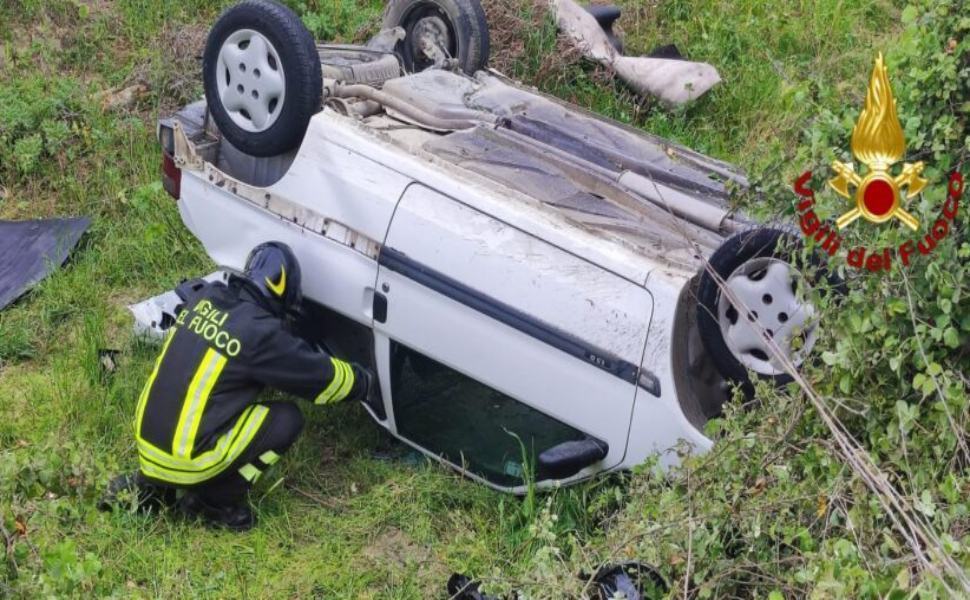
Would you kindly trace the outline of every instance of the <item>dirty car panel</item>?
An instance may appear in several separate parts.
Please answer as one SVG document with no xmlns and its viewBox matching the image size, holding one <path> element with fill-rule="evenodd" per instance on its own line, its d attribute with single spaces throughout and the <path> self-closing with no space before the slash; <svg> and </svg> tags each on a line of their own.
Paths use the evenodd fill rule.
<svg viewBox="0 0 970 600">
<path fill-rule="evenodd" d="M 393 383 L 392 347 L 395 343 L 408 351 L 416 351 L 472 379 L 495 393 L 493 403 L 526 397 L 530 408 L 544 414 L 549 422 L 537 427 L 517 416 L 528 409 L 509 406 L 492 410 L 461 410 L 463 403 L 478 407 L 483 402 L 458 394 L 450 397 L 452 435 L 470 440 L 490 430 L 499 431 L 513 420 L 521 425 L 516 433 L 529 450 L 537 454 L 562 441 L 549 433 L 567 426 L 575 431 L 565 437 L 583 439 L 583 435 L 606 441 L 611 450 L 598 468 L 609 468 L 623 461 L 640 362 L 653 306 L 649 292 L 562 250 L 423 186 L 413 184 L 400 202 L 381 254 L 378 286 L 387 295 L 387 321 L 373 324 L 379 341 L 378 364 Z M 405 387 L 389 390 L 399 434 L 406 437 L 413 432 L 414 416 L 401 410 L 420 411 L 424 419 L 439 419 L 443 411 L 422 408 L 416 400 L 402 405 L 398 400 Z M 493 434 L 489 436 L 509 443 L 508 468 L 520 473 L 522 454 L 512 436 Z M 421 446 L 436 454 L 445 453 L 450 462 L 461 464 L 461 455 L 476 456 L 453 443 L 446 449 Z M 429 395 L 427 402 L 434 407 L 435 397 Z M 410 429 L 401 427 L 402 421 L 412 423 Z"/>
</svg>

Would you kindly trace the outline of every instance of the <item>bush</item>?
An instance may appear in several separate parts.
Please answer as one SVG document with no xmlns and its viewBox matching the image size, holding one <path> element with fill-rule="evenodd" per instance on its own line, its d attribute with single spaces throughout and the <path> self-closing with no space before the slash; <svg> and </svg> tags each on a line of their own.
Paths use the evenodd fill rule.
<svg viewBox="0 0 970 600">
<path fill-rule="evenodd" d="M 615 519 L 606 538 L 589 545 L 585 553 L 603 561 L 634 557 L 659 565 L 675 584 L 677 597 L 687 590 L 693 597 L 845 597 L 858 598 L 949 597 L 952 590 L 968 591 L 950 576 L 944 581 L 921 569 L 914 553 L 874 495 L 844 459 L 819 415 L 794 385 L 785 390 L 758 389 L 758 408 L 729 407 L 723 418 L 709 424 L 710 434 L 720 440 L 711 454 L 687 459 L 676 471 L 665 475 L 647 465 L 635 479 L 625 508 Z M 957 217 L 956 228 L 931 256 L 917 258 L 910 268 L 872 274 L 845 269 L 843 257 L 833 259 L 849 280 L 847 297 L 838 305 L 823 305 L 823 361 L 804 373 L 838 418 L 923 521 L 939 536 L 943 550 L 966 570 L 970 567 L 970 530 L 967 377 L 970 369 L 970 248 L 964 218 Z M 907 161 L 926 160 L 930 188 L 908 207 L 925 225 L 936 220 L 945 197 L 948 172 L 965 169 L 970 152 L 970 19 L 961 0 L 919 0 L 903 10 L 904 31 L 898 45 L 889 50 L 887 61 L 907 142 Z M 840 110 L 823 112 L 807 127 L 795 158 L 769 167 L 755 181 L 748 204 L 789 207 L 794 201 L 791 181 L 777 174 L 798 175 L 793 169 L 814 171 L 813 189 L 822 190 L 833 159 L 848 160 L 850 131 L 862 107 L 863 89 Z M 902 227 L 850 227 L 848 245 L 863 244 L 871 248 L 893 247 L 913 236 Z M 819 194 L 820 210 L 836 216 L 848 206 L 833 194 Z"/>
</svg>

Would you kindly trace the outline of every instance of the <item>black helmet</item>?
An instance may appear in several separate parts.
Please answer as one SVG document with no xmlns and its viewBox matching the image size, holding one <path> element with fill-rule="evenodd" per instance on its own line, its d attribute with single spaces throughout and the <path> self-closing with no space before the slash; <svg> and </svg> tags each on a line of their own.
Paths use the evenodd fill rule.
<svg viewBox="0 0 970 600">
<path fill-rule="evenodd" d="M 289 246 L 279 241 L 269 241 L 256 246 L 250 253 L 247 259 L 244 271 L 249 280 L 270 300 L 281 305 L 285 312 L 297 308 L 302 299 L 301 288 L 301 269 L 297 259 Z"/>
</svg>

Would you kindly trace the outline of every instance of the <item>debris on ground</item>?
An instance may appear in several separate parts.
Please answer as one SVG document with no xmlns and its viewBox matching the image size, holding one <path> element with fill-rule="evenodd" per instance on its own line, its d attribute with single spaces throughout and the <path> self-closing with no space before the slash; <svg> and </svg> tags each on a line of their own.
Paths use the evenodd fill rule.
<svg viewBox="0 0 970 600">
<path fill-rule="evenodd" d="M 134 330 L 136 335 L 147 340 L 161 341 L 175 322 L 184 301 L 179 292 L 182 288 L 197 285 L 203 282 L 228 281 L 229 272 L 220 270 L 209 274 L 201 278 L 183 281 L 178 288 L 167 291 L 137 303 L 127 306 L 134 318 Z"/>
<path fill-rule="evenodd" d="M 557 25 L 566 37 L 585 57 L 611 69 L 640 95 L 651 95 L 669 104 L 680 105 L 700 97 L 721 80 L 717 71 L 711 64 L 663 58 L 624 56 L 614 45 L 608 34 L 592 14 L 572 0 L 548 0 L 556 18 Z"/>
<path fill-rule="evenodd" d="M 479 590 L 481 582 L 471 580 L 468 576 L 457 573 L 451 575 L 447 584 L 447 590 L 450 600 L 498 600 L 494 597 L 485 595 Z"/>
<path fill-rule="evenodd" d="M 589 600 L 658 600 L 667 596 L 670 590 L 668 581 L 653 566 L 633 561 L 616 564 L 612 563 L 604 564 L 592 575 L 580 573 L 579 578 L 587 583 L 585 597 Z M 450 600 L 499 600 L 499 598 L 484 594 L 481 590 L 481 582 L 461 573 L 453 573 L 446 584 Z M 512 600 L 518 597 L 517 592 L 505 600 Z"/>
<path fill-rule="evenodd" d="M 116 110 L 129 110 L 135 107 L 138 102 L 148 94 L 148 86 L 140 82 L 132 85 L 117 89 L 106 90 L 96 94 L 95 98 L 100 101 L 102 108 L 107 111 Z"/>
<path fill-rule="evenodd" d="M 176 294 L 174 290 L 170 290 L 156 296 L 128 306 L 129 311 L 134 315 L 134 330 L 137 336 L 147 339 L 159 341 L 163 339 L 171 325 L 175 323 L 178 307 L 183 304 L 182 299 Z"/>
<path fill-rule="evenodd" d="M 608 564 L 601 566 L 592 577 L 584 574 L 579 575 L 581 579 L 591 581 L 590 600 L 610 600 L 616 598 L 624 598 L 628 600 L 651 600 L 665 598 L 669 592 L 669 584 L 663 576 L 652 566 L 634 561 L 618 564 Z"/>
<path fill-rule="evenodd" d="M 0 221 L 0 310 L 10 304 L 64 263 L 69 255 L 91 223 L 88 217 L 51 219 L 27 221 Z"/>
<path fill-rule="evenodd" d="M 117 368 L 117 361 L 121 350 L 104 348 L 102 349 L 98 349 L 98 356 L 103 375 L 108 375 L 114 373 Z"/>
</svg>

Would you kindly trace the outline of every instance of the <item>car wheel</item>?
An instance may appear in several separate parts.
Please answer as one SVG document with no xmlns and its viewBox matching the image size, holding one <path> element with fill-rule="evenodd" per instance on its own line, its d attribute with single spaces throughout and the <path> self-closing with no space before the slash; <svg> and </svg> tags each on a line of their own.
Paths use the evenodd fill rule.
<svg viewBox="0 0 970 600">
<path fill-rule="evenodd" d="M 384 14 L 383 25 L 385 29 L 401 27 L 405 30 L 405 38 L 395 46 L 408 72 L 418 72 L 440 63 L 441 58 L 457 59 L 459 67 L 467 74 L 473 74 L 485 66 L 489 53 L 489 33 L 484 10 L 478 0 L 390 0 Z"/>
<path fill-rule="evenodd" d="M 228 9 L 222 14 L 209 33 L 203 57 L 203 79 L 208 108 L 220 131 L 230 144 L 248 154 L 256 156 L 274 156 L 290 151 L 301 143 L 311 116 L 320 109 L 322 90 L 321 67 L 313 37 L 294 13 L 283 5 L 267 0 L 247 0 Z"/>
<path fill-rule="evenodd" d="M 795 365 L 799 366 L 809 357 L 816 341 L 818 324 L 816 307 L 807 299 L 808 291 L 824 278 L 838 286 L 837 279 L 823 269 L 815 256 L 812 261 L 816 275 L 811 282 L 802 274 L 806 265 L 800 264 L 799 242 L 792 234 L 777 229 L 759 228 L 737 234 L 724 242 L 709 259 L 710 267 L 744 306 L 735 306 L 708 270 L 702 272 L 697 294 L 697 320 L 700 337 L 713 363 L 726 379 L 739 383 L 750 393 L 751 387 L 749 372 L 780 385 L 790 382 L 791 378 L 769 348 L 769 337 Z"/>
</svg>

